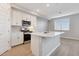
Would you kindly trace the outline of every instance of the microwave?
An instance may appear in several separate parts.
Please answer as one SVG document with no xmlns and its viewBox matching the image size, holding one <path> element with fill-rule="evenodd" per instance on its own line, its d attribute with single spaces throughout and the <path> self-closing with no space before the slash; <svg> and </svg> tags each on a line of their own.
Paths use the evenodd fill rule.
<svg viewBox="0 0 79 59">
<path fill-rule="evenodd" d="M 27 27 L 31 25 L 31 21 L 28 21 L 22 20 L 22 26 L 27 26 Z"/>
</svg>

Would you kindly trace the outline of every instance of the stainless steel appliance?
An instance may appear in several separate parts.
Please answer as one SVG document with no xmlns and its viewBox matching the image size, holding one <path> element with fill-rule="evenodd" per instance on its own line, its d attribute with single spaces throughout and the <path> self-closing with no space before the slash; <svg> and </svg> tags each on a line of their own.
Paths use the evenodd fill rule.
<svg viewBox="0 0 79 59">
<path fill-rule="evenodd" d="M 28 21 L 22 20 L 22 25 L 21 30 L 24 34 L 24 39 L 24 43 L 30 42 L 31 38 L 31 34 L 29 34 L 29 33 L 31 32 L 31 31 L 27 28 L 31 26 L 31 21 Z M 28 34 L 25 34 L 26 33 L 28 33 Z"/>
<path fill-rule="evenodd" d="M 31 21 L 28 21 L 22 20 L 22 24 L 21 31 L 24 32 L 29 32 L 28 27 L 31 26 Z"/>
</svg>

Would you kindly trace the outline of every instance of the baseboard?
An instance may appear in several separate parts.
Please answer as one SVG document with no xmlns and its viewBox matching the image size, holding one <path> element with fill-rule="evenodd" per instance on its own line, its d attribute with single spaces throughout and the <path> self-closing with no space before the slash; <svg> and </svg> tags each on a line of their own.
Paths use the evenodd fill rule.
<svg viewBox="0 0 79 59">
<path fill-rule="evenodd" d="M 60 42 L 53 50 L 49 52 L 46 56 L 50 56 L 60 45 Z"/>
<path fill-rule="evenodd" d="M 11 47 L 8 47 L 8 49 L 3 51 L 2 52 L 0 55 L 0 56 L 7 52 L 7 51 L 11 49 Z"/>
<path fill-rule="evenodd" d="M 67 37 L 60 37 L 63 38 L 68 39 L 79 40 L 79 38 Z"/>
</svg>

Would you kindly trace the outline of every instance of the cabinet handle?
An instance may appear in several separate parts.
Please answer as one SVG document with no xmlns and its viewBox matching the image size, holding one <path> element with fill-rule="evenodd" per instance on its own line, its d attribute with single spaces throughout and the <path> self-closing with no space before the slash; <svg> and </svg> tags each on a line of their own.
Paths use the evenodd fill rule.
<svg viewBox="0 0 79 59">
<path fill-rule="evenodd" d="M 9 19 L 8 20 L 9 22 Z"/>
<path fill-rule="evenodd" d="M 18 38 L 19 40 L 19 37 Z"/>
</svg>

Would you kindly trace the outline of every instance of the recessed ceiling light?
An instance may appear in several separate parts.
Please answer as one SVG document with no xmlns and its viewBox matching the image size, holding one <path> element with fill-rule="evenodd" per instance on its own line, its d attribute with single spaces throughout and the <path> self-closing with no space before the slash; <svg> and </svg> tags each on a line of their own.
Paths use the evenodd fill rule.
<svg viewBox="0 0 79 59">
<path fill-rule="evenodd" d="M 50 7 L 50 4 L 46 4 L 46 7 Z"/>
<path fill-rule="evenodd" d="M 39 12 L 39 9 L 35 10 L 38 12 Z"/>
</svg>

